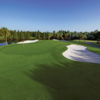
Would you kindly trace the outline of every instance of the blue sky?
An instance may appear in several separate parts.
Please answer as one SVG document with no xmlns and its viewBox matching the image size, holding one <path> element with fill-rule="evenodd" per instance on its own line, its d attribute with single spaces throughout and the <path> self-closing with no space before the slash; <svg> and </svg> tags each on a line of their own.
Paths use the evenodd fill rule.
<svg viewBox="0 0 100 100">
<path fill-rule="evenodd" d="M 52 32 L 55 30 L 56 32 L 60 30 L 64 30 L 66 31 L 68 30 L 72 32 L 76 31 L 79 32 L 83 32 L 87 31 L 89 32 L 93 31 L 97 29 L 100 31 L 100 0 L 34 0 L 16 0 L 18 1 L 12 0 L 0 0 L 0 28 L 5 27 L 6 27 L 10 30 L 29 31 L 35 31 L 48 32 L 46 31 Z"/>
</svg>

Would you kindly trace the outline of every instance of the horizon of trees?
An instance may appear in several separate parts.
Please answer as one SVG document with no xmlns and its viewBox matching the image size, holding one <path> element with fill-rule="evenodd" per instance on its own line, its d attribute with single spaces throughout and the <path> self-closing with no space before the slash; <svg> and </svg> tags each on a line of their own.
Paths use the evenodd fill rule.
<svg viewBox="0 0 100 100">
<path fill-rule="evenodd" d="M 69 31 L 61 30 L 57 31 L 59 32 L 55 32 L 55 30 L 52 32 L 47 32 L 49 31 L 45 32 L 40 32 L 39 30 L 37 31 L 24 31 L 20 30 L 22 31 L 17 30 L 19 31 L 13 30 L 9 30 L 11 34 L 12 35 L 9 35 L 8 39 L 30 39 L 31 37 L 35 37 L 35 39 L 44 39 L 42 40 L 46 39 L 50 40 L 51 39 L 61 39 L 68 40 L 79 39 L 86 40 L 84 39 L 92 40 L 96 40 L 100 39 L 100 31 L 96 30 L 90 32 L 84 31 L 86 32 L 76 32 L 78 31 L 71 32 L 68 30 Z M 2 36 L 1 34 L 0 36 Z"/>
</svg>

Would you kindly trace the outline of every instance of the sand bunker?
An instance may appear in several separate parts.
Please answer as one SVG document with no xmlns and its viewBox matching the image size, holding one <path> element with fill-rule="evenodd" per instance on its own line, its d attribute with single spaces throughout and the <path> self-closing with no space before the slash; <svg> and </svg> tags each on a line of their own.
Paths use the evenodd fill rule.
<svg viewBox="0 0 100 100">
<path fill-rule="evenodd" d="M 36 40 L 26 40 L 23 42 L 19 42 L 16 44 L 21 44 L 32 43 L 40 41 L 38 39 Z"/>
<path fill-rule="evenodd" d="M 63 56 L 71 60 L 84 62 L 95 63 L 100 63 L 100 55 L 95 53 L 88 50 L 86 46 L 79 45 L 75 44 L 70 45 L 66 46 L 67 48 L 68 46 L 68 50 L 67 50 L 61 54 L 63 55 Z"/>
</svg>

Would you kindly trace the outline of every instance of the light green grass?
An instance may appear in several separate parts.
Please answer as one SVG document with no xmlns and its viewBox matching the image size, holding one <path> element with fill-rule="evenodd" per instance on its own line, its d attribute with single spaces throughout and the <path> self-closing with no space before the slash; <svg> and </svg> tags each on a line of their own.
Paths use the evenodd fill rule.
<svg viewBox="0 0 100 100">
<path fill-rule="evenodd" d="M 27 44 L 26 45 L 25 43 L 23 48 L 23 44 L 13 44 L 0 47 L 0 100 L 99 100 L 100 98 L 99 94 L 100 92 L 100 64 L 91 63 L 87 63 L 75 61 L 70 60 L 64 57 L 63 57 L 62 53 L 68 49 L 66 46 L 71 44 L 75 44 L 87 46 L 89 50 L 94 52 L 100 54 L 100 49 L 87 45 L 89 44 L 70 42 L 57 41 L 49 40 L 40 40 L 39 42 Z"/>
</svg>

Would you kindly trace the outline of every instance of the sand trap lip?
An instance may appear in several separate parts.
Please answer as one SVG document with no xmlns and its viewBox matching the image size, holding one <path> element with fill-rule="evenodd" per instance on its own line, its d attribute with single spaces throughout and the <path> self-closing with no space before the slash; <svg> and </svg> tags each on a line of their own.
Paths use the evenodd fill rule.
<svg viewBox="0 0 100 100">
<path fill-rule="evenodd" d="M 66 58 L 67 58 L 71 60 L 83 62 L 95 63 L 99 63 L 100 65 L 100 55 L 95 53 L 88 50 L 86 46 L 79 45 L 75 44 L 70 45 L 66 46 L 67 48 L 68 46 L 68 50 L 67 50 L 61 54 Z"/>
<path fill-rule="evenodd" d="M 23 42 L 17 42 L 17 44 L 21 44 L 32 43 L 40 41 L 38 39 L 36 40 L 26 40 Z"/>
</svg>

